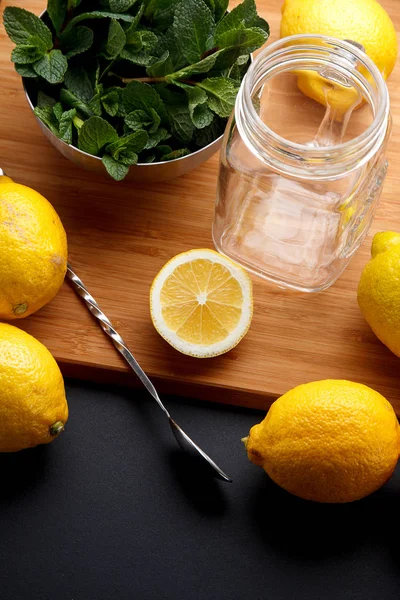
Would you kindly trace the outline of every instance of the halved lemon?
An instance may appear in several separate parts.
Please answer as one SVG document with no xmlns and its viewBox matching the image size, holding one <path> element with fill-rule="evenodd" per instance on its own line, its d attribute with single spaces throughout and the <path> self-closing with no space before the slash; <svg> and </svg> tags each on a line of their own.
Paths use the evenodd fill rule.
<svg viewBox="0 0 400 600">
<path fill-rule="evenodd" d="M 215 251 L 208 249 L 195 249 L 175 256 L 165 265 L 155 278 L 150 291 L 150 304 L 151 316 L 154 326 L 160 335 L 176 349 L 185 354 L 201 358 L 205 358 L 220 355 L 234 348 L 248 331 L 251 322 L 253 310 L 252 283 L 250 277 L 242 267 Z"/>
</svg>

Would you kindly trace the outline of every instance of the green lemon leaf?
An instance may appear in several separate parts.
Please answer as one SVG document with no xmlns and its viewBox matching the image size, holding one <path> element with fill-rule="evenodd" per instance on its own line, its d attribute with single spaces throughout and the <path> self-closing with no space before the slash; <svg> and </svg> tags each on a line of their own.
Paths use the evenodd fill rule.
<svg viewBox="0 0 400 600">
<path fill-rule="evenodd" d="M 41 19 L 32 13 L 24 9 L 17 7 L 6 7 L 3 14 L 4 26 L 8 35 L 13 42 L 17 44 L 24 44 L 29 43 L 30 36 L 37 36 L 43 43 L 46 49 L 49 50 L 53 47 L 53 42 L 52 35 L 50 30 Z"/>
<path fill-rule="evenodd" d="M 60 47 L 66 57 L 69 58 L 87 51 L 92 46 L 94 37 L 93 32 L 91 29 L 85 26 L 75 26 L 71 31 L 64 32 L 59 35 Z"/>
<path fill-rule="evenodd" d="M 115 141 L 118 139 L 118 134 L 112 125 L 102 118 L 94 115 L 85 121 L 79 132 L 78 143 L 78 148 L 97 157 L 106 145 Z"/>
<path fill-rule="evenodd" d="M 190 64 L 198 62 L 203 54 L 207 49 L 207 43 L 214 30 L 214 20 L 211 12 L 203 0 L 184 0 L 176 7 L 173 24 L 173 27 L 176 43 L 180 49 L 182 54 Z"/>
<path fill-rule="evenodd" d="M 47 53 L 33 65 L 33 67 L 36 73 L 52 84 L 62 83 L 68 64 L 67 60 L 60 50 L 52 50 L 51 52 Z"/>
<path fill-rule="evenodd" d="M 210 109 L 221 117 L 229 117 L 234 107 L 237 93 L 239 88 L 237 82 L 223 77 L 216 78 L 207 78 L 196 85 L 206 92 L 208 96 L 208 105 Z"/>
<path fill-rule="evenodd" d="M 111 19 L 109 28 L 108 35 L 102 55 L 107 59 L 112 60 L 118 56 L 121 52 L 125 45 L 126 41 L 126 37 L 123 29 L 119 22 L 115 19 Z"/>
<path fill-rule="evenodd" d="M 52 22 L 55 29 L 56 33 L 59 33 L 66 18 L 67 12 L 67 0 L 48 0 L 47 5 L 47 12 Z"/>
<path fill-rule="evenodd" d="M 102 161 L 105 167 L 107 172 L 114 180 L 119 181 L 123 180 L 129 172 L 129 166 L 121 164 L 108 154 L 106 154 L 102 157 Z"/>
</svg>

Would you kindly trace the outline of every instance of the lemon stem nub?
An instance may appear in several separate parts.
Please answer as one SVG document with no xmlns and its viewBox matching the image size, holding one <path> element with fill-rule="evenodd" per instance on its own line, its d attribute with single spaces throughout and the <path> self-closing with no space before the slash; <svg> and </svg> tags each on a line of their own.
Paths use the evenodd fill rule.
<svg viewBox="0 0 400 600">
<path fill-rule="evenodd" d="M 63 431 L 64 431 L 64 424 L 62 421 L 58 421 L 56 422 L 50 426 L 49 430 L 51 435 L 53 436 L 57 436 L 58 435 Z"/>
<path fill-rule="evenodd" d="M 23 314 L 27 311 L 28 307 L 28 305 L 27 303 L 23 303 L 15 306 L 13 309 L 14 314 L 18 316 Z"/>
</svg>

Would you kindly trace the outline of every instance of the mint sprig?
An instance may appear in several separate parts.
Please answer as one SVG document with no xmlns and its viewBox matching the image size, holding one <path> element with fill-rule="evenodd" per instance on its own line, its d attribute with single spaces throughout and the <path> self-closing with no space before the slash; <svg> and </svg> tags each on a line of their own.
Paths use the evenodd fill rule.
<svg viewBox="0 0 400 600">
<path fill-rule="evenodd" d="M 131 165 L 171 160 L 182 157 L 209 144 L 222 134 L 227 120 L 233 109 L 240 84 L 249 66 L 250 54 L 267 40 L 269 33 L 268 23 L 257 14 L 255 0 L 245 0 L 229 13 L 227 0 L 84 0 L 48 0 L 46 15 L 41 19 L 23 8 L 7 7 L 4 12 L 4 25 L 7 33 L 16 46 L 10 55 L 17 71 L 24 78 L 38 118 L 61 140 L 101 159 L 110 176 L 119 181 L 126 177 Z"/>
</svg>

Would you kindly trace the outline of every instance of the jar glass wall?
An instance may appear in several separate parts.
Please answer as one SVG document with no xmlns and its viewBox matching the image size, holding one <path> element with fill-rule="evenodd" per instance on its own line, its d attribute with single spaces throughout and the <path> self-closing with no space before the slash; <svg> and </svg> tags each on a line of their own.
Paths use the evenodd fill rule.
<svg viewBox="0 0 400 600">
<path fill-rule="evenodd" d="M 250 270 L 281 285 L 305 291 L 320 291 L 330 286 L 342 272 L 369 229 L 378 201 L 387 167 L 385 152 L 390 130 L 389 101 L 386 84 L 378 70 L 364 52 L 350 43 L 323 36 L 295 36 L 278 41 L 265 49 L 251 65 L 238 94 L 234 113 L 228 122 L 222 149 L 213 231 L 214 242 L 219 251 L 229 256 Z"/>
</svg>

